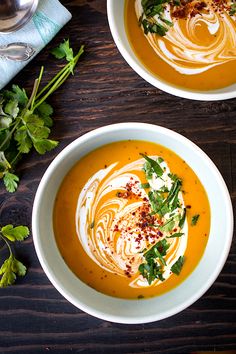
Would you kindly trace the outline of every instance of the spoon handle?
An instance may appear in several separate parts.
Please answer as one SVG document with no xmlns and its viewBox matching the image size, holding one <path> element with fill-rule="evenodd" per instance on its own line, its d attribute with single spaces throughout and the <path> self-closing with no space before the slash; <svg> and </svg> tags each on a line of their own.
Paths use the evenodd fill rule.
<svg viewBox="0 0 236 354">
<path fill-rule="evenodd" d="M 29 59 L 35 52 L 35 51 L 29 44 L 25 43 L 17 42 L 19 43 L 12 43 L 4 46 L 0 46 L 0 58 L 3 59 L 7 59 L 15 61 L 25 61 Z"/>
</svg>

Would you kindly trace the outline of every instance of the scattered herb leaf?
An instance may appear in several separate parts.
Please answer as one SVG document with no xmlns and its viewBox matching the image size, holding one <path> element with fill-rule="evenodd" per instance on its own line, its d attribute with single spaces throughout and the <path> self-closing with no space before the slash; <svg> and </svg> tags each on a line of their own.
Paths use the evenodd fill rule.
<svg viewBox="0 0 236 354">
<path fill-rule="evenodd" d="M 170 247 L 169 243 L 164 239 L 155 244 L 151 249 L 150 249 L 143 254 L 144 259 L 145 257 L 145 262 L 139 265 L 139 271 L 142 275 L 148 281 L 149 285 L 156 279 L 158 279 L 162 281 L 164 281 L 162 265 L 166 265 L 166 263 L 164 257 L 166 254 L 167 249 Z M 157 261 L 158 258 L 159 260 L 161 264 L 160 265 Z"/>
<path fill-rule="evenodd" d="M 236 3 L 232 3 L 230 7 L 229 14 L 231 16 L 235 15 L 236 13 Z"/>
<path fill-rule="evenodd" d="M 176 262 L 172 265 L 171 270 L 174 274 L 179 275 L 182 269 L 184 262 L 185 259 L 184 256 L 180 256 Z"/>
<path fill-rule="evenodd" d="M 181 230 L 182 229 L 185 222 L 186 216 L 186 208 L 184 208 L 183 213 L 179 222 L 179 226 Z"/>
<path fill-rule="evenodd" d="M 141 189 L 146 189 L 150 188 L 150 184 L 148 183 L 142 183 L 140 186 Z"/>
<path fill-rule="evenodd" d="M 150 165 L 153 171 L 154 172 L 155 172 L 158 177 L 161 177 L 163 174 L 163 170 L 158 162 L 152 159 L 151 158 L 144 154 L 140 153 L 140 154 Z"/>
<path fill-rule="evenodd" d="M 191 225 L 194 226 L 196 225 L 199 219 L 200 215 L 198 214 L 197 214 L 193 216 L 191 221 Z"/>
<path fill-rule="evenodd" d="M 170 236 L 167 236 L 167 238 L 173 238 L 177 237 L 178 238 L 184 235 L 184 233 L 175 233 Z"/>
<path fill-rule="evenodd" d="M 170 0 L 142 0 L 141 5 L 142 3 L 143 12 L 139 19 L 139 25 L 141 25 L 142 24 L 144 32 L 147 36 L 148 33 L 155 33 L 161 36 L 165 36 L 166 32 L 168 32 L 169 28 L 165 26 L 164 26 L 159 22 L 161 21 L 167 25 L 168 27 L 173 26 L 172 22 L 169 21 L 163 17 L 164 10 L 166 5 L 169 1 Z"/>
</svg>

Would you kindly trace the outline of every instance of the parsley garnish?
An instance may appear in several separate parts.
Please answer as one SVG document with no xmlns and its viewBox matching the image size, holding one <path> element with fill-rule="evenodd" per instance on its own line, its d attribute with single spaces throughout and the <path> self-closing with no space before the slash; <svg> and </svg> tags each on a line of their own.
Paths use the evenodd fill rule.
<svg viewBox="0 0 236 354">
<path fill-rule="evenodd" d="M 165 35 L 168 30 L 167 28 L 162 25 L 158 23 L 149 21 L 146 19 L 145 18 L 142 22 L 143 28 L 146 35 L 150 32 L 151 33 L 155 33 L 161 36 L 165 36 Z"/>
<path fill-rule="evenodd" d="M 7 246 L 9 250 L 9 257 L 5 260 L 0 269 L 1 280 L 0 281 L 0 287 L 5 287 L 14 284 L 17 276 L 24 276 L 26 272 L 26 268 L 23 263 L 17 260 L 14 255 L 11 248 L 10 242 L 21 241 L 28 237 L 29 233 L 29 229 L 25 226 L 20 226 L 14 227 L 10 224 L 5 226 L 0 229 L 0 238 L 4 241 Z"/>
<path fill-rule="evenodd" d="M 232 3 L 230 7 L 229 15 L 232 16 L 236 14 L 236 3 Z"/>
<path fill-rule="evenodd" d="M 177 237 L 178 238 L 182 236 L 183 235 L 185 234 L 183 233 L 175 233 L 169 236 L 166 237 L 169 238 L 173 238 Z"/>
<path fill-rule="evenodd" d="M 141 189 L 146 189 L 150 188 L 150 184 L 148 183 L 142 183 L 140 186 Z"/>
<path fill-rule="evenodd" d="M 183 213 L 179 222 L 179 227 L 182 229 L 185 222 L 186 216 L 186 208 L 184 208 Z"/>
<path fill-rule="evenodd" d="M 171 270 L 174 274 L 179 275 L 182 269 L 184 262 L 185 259 L 184 256 L 180 256 L 176 262 L 172 265 Z"/>
<path fill-rule="evenodd" d="M 14 84 L 11 90 L 3 90 L 0 94 L 0 178 L 2 178 L 6 188 L 9 192 L 14 192 L 17 188 L 19 180 L 18 176 L 14 174 L 15 167 L 24 154 L 28 154 L 33 148 L 41 155 L 53 149 L 58 145 L 57 141 L 49 139 L 49 137 L 53 123 L 52 118 L 53 110 L 51 106 L 45 101 L 53 92 L 59 88 L 73 71 L 78 61 L 84 50 L 83 45 L 75 56 L 68 40 L 66 40 L 51 52 L 59 59 L 65 58 L 68 62 L 45 87 L 39 91 L 39 88 L 45 67 L 41 67 L 39 76 L 35 81 L 31 95 L 28 97 L 25 90 Z"/>
<path fill-rule="evenodd" d="M 145 259 L 144 263 L 140 264 L 139 269 L 139 271 L 142 275 L 148 281 L 149 285 L 156 279 L 158 279 L 162 281 L 164 281 L 162 265 L 166 265 L 165 259 L 163 258 L 166 254 L 167 250 L 170 246 L 165 239 L 161 241 L 160 241 L 149 250 L 144 253 L 143 255 Z M 159 262 L 156 260 L 159 259 Z"/>
<path fill-rule="evenodd" d="M 201 215 L 197 214 L 193 216 L 191 221 L 191 225 L 194 226 L 196 225 L 200 216 Z"/>
<path fill-rule="evenodd" d="M 144 261 L 139 265 L 139 271 L 144 278 L 148 280 L 149 286 L 154 280 L 158 279 L 164 281 L 163 273 L 167 264 L 165 258 L 167 251 L 171 244 L 167 242 L 167 239 L 180 238 L 185 234 L 180 230 L 183 228 L 186 218 L 186 209 L 182 204 L 182 202 L 179 197 L 179 193 L 181 192 L 182 180 L 177 175 L 169 173 L 167 178 L 165 171 L 160 165 L 164 161 L 160 156 L 156 161 L 152 159 L 144 154 L 140 154 L 145 158 L 144 170 L 148 181 L 154 178 L 154 182 L 158 181 L 157 185 L 161 185 L 158 190 L 154 189 L 149 183 L 142 185 L 149 188 L 148 195 L 149 203 L 151 211 L 149 214 L 151 218 L 150 222 L 146 221 L 147 226 L 152 227 L 153 231 L 157 233 L 157 237 L 165 235 L 163 239 L 147 250 L 146 249 L 142 251 Z M 172 266 L 171 271 L 176 274 L 180 273 L 184 260 L 183 256 Z"/>
<path fill-rule="evenodd" d="M 153 173 L 154 171 L 158 177 L 161 177 L 163 174 L 163 170 L 158 162 L 152 159 L 146 155 L 141 153 L 140 154 L 149 164 Z"/>
<path fill-rule="evenodd" d="M 166 0 L 142 0 L 141 5 L 142 3 L 143 13 L 139 19 L 139 23 L 141 23 L 143 27 L 144 32 L 147 36 L 148 33 L 155 33 L 161 36 L 163 36 L 168 32 L 169 28 L 160 23 L 161 22 L 170 27 L 174 24 L 163 17 L 162 15 L 164 11 L 166 4 L 170 1 Z M 158 20 L 156 18 L 157 16 Z M 144 17 L 145 14 L 145 19 Z"/>
<path fill-rule="evenodd" d="M 165 224 L 160 227 L 160 230 L 164 232 L 169 232 L 173 229 L 175 225 L 175 220 L 173 216 L 172 218 L 168 219 L 170 220 L 167 220 Z"/>
</svg>

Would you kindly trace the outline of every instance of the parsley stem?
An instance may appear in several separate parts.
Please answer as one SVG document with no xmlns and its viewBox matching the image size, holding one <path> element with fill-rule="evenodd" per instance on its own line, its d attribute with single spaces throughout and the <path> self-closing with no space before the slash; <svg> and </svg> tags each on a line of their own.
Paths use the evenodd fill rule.
<svg viewBox="0 0 236 354">
<path fill-rule="evenodd" d="M 58 79 L 55 83 L 45 95 L 37 102 L 35 102 L 35 104 L 33 108 L 33 111 L 45 101 L 54 91 L 60 87 L 62 83 L 66 80 L 70 73 L 71 72 L 65 71 Z"/>
<path fill-rule="evenodd" d="M 12 168 L 14 164 L 17 160 L 21 154 L 21 152 L 19 151 L 12 161 L 11 160 L 10 164 Z"/>
<path fill-rule="evenodd" d="M 2 151 L 2 149 L 4 146 L 12 136 L 12 135 L 17 128 L 20 123 L 21 119 L 19 119 L 14 125 L 12 129 L 8 134 L 0 146 L 0 151 Z"/>
<path fill-rule="evenodd" d="M 39 87 L 39 86 L 41 82 L 44 69 L 44 66 L 42 66 L 40 70 L 40 72 L 39 76 L 35 81 L 32 93 L 29 101 L 27 105 L 27 109 L 30 105 L 31 106 L 31 110 L 33 110 L 33 108 L 36 97 Z"/>
<path fill-rule="evenodd" d="M 10 255 L 12 255 L 12 252 L 11 247 L 9 243 L 4 236 L 0 233 L 0 236 L 2 239 L 6 244 L 9 250 Z"/>
<path fill-rule="evenodd" d="M 67 70 L 70 65 L 70 63 L 69 63 L 61 69 L 49 83 L 37 94 L 36 99 L 37 101 L 41 95 L 42 96 L 43 93 L 48 90 L 51 85 L 57 80 L 64 71 L 68 71 Z"/>
<path fill-rule="evenodd" d="M 73 73 L 73 70 L 77 63 L 80 57 L 84 51 L 84 46 L 81 46 L 80 50 L 79 51 L 75 57 L 63 68 L 61 70 L 46 86 L 42 89 L 36 97 L 36 101 L 35 105 L 32 110 L 34 110 L 44 102 L 47 98 L 50 95 L 63 84 L 71 73 Z M 42 96 L 43 93 L 47 91 L 48 89 L 48 91 L 38 102 L 39 97 Z"/>
</svg>

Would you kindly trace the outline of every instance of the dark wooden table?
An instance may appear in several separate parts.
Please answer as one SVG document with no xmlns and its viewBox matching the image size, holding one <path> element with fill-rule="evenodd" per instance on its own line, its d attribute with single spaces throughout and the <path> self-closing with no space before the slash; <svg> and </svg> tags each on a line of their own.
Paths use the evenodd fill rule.
<svg viewBox="0 0 236 354">
<path fill-rule="evenodd" d="M 79 48 L 79 44 L 85 44 L 86 52 L 79 64 L 75 75 L 68 80 L 50 100 L 55 110 L 55 122 L 52 137 L 60 141 L 59 148 L 41 157 L 33 152 L 20 163 L 18 170 L 21 177 L 21 183 L 15 195 L 6 193 L 1 183 L 0 192 L 0 209 L 1 225 L 9 223 L 30 225 L 33 200 L 39 182 L 46 168 L 60 150 L 77 137 L 95 128 L 112 123 L 132 121 L 154 123 L 174 130 L 186 136 L 202 148 L 216 164 L 226 181 L 235 207 L 236 199 L 236 99 L 216 102 L 199 102 L 178 98 L 162 92 L 151 86 L 138 76 L 126 63 L 119 53 L 110 34 L 106 14 L 106 0 L 65 0 L 61 2 L 71 11 L 73 18 L 56 37 L 13 81 L 27 88 L 31 88 L 33 80 L 38 74 L 41 65 L 46 65 L 45 80 L 58 70 L 59 64 L 49 55 L 49 50 L 69 36 L 73 48 Z M 106 322 L 90 316 L 76 308 L 64 299 L 51 284 L 42 270 L 35 253 L 32 236 L 28 240 L 16 247 L 17 256 L 25 262 L 29 269 L 25 278 L 18 280 L 15 286 L 0 290 L 0 353 L 17 353 L 21 354 L 42 353 L 105 353 L 109 354 L 132 353 L 186 353 L 200 351 L 231 351 L 236 353 L 236 302 L 235 298 L 236 280 L 235 270 L 236 266 L 236 243 L 234 239 L 229 257 L 220 275 L 214 284 L 201 299 L 184 311 L 168 319 L 149 324 L 139 325 L 123 325 Z"/>
</svg>

